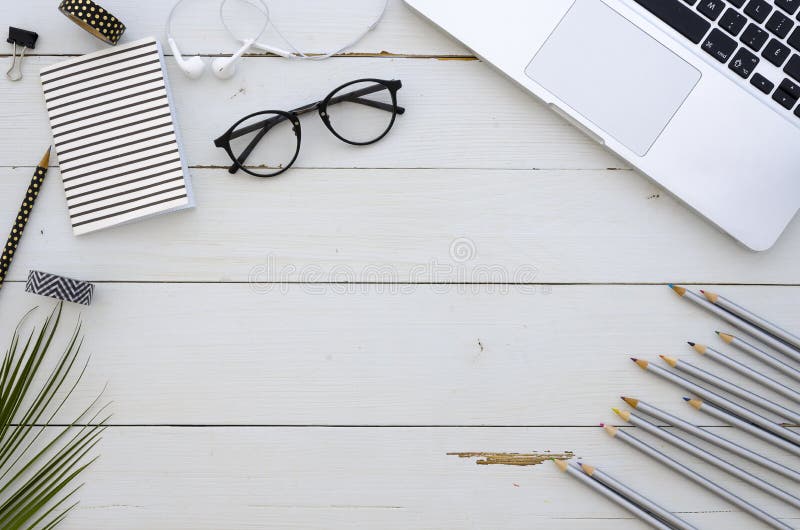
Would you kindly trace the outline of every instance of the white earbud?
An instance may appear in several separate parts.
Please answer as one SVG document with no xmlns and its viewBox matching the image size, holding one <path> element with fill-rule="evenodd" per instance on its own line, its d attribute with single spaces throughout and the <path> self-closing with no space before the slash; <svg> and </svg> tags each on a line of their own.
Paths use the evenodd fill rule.
<svg viewBox="0 0 800 530">
<path fill-rule="evenodd" d="M 243 46 L 230 58 L 222 57 L 216 58 L 212 63 L 212 71 L 215 77 L 219 79 L 229 79 L 235 75 L 236 71 L 236 64 L 239 60 L 251 47 L 254 41 L 255 40 L 249 39 L 244 41 Z"/>
<path fill-rule="evenodd" d="M 168 38 L 168 43 L 172 51 L 178 66 L 187 77 L 191 79 L 199 79 L 203 75 L 205 68 L 205 64 L 200 57 L 195 56 L 185 60 L 172 37 Z"/>
</svg>

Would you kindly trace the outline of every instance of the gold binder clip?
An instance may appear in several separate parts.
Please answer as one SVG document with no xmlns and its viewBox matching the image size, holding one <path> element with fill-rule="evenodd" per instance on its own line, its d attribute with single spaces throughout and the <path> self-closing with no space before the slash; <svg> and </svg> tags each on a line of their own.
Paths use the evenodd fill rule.
<svg viewBox="0 0 800 530">
<path fill-rule="evenodd" d="M 18 81 L 22 79 L 22 66 L 26 49 L 34 49 L 38 37 L 37 33 L 13 27 L 10 27 L 7 42 L 13 45 L 13 53 L 11 66 L 6 73 L 7 78 L 13 81 Z M 18 46 L 21 50 L 18 56 Z"/>
</svg>

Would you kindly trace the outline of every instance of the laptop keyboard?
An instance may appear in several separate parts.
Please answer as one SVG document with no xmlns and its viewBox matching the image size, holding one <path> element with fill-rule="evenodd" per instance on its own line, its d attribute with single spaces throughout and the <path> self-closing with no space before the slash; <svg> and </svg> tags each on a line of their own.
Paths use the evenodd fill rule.
<svg viewBox="0 0 800 530">
<path fill-rule="evenodd" d="M 799 0 L 633 0 L 707 53 L 782 107 L 800 118 L 800 28 Z"/>
</svg>

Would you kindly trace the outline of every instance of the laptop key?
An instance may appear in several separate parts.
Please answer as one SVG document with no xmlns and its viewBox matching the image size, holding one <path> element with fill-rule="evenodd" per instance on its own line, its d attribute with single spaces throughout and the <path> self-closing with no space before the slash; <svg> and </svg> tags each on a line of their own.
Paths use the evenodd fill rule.
<svg viewBox="0 0 800 530">
<path fill-rule="evenodd" d="M 757 73 L 752 77 L 750 82 L 754 86 L 759 90 L 765 94 L 771 93 L 774 87 L 774 84 L 761 74 Z"/>
<path fill-rule="evenodd" d="M 697 8 L 701 13 L 713 21 L 717 19 L 722 13 L 726 6 L 722 0 L 702 0 Z"/>
<path fill-rule="evenodd" d="M 797 102 L 797 98 L 793 97 L 779 88 L 773 93 L 772 99 L 788 110 L 791 110 Z"/>
<path fill-rule="evenodd" d="M 791 57 L 789 61 L 784 68 L 784 72 L 794 79 L 800 82 L 800 56 L 796 54 Z"/>
<path fill-rule="evenodd" d="M 794 24 L 789 17 L 778 11 L 776 11 L 767 22 L 766 26 L 768 30 L 780 38 L 785 38 L 793 28 Z"/>
<path fill-rule="evenodd" d="M 784 63 L 791 53 L 790 49 L 783 43 L 775 39 L 771 39 L 770 41 L 764 49 L 761 55 L 772 64 L 779 67 Z"/>
<path fill-rule="evenodd" d="M 719 29 L 715 28 L 706 39 L 702 46 L 703 49 L 718 61 L 724 63 L 728 61 L 731 55 L 737 47 L 737 42 Z"/>
<path fill-rule="evenodd" d="M 800 5 L 800 0 L 776 0 L 775 4 L 786 12 L 791 15 L 794 14 Z"/>
<path fill-rule="evenodd" d="M 740 40 L 753 50 L 755 51 L 759 51 L 767 41 L 768 37 L 768 33 L 756 25 L 751 23 L 740 37 Z"/>
<path fill-rule="evenodd" d="M 779 89 L 783 91 L 796 99 L 800 99 L 800 86 L 796 83 L 789 79 L 784 79 L 779 86 Z"/>
<path fill-rule="evenodd" d="M 772 10 L 772 6 L 765 0 L 750 0 L 744 10 L 745 14 L 749 16 L 759 23 L 763 23 Z"/>
<path fill-rule="evenodd" d="M 719 25 L 726 31 L 733 36 L 737 36 L 745 26 L 747 22 L 747 18 L 734 9 L 729 7 L 720 20 Z"/>
<path fill-rule="evenodd" d="M 796 50 L 800 50 L 800 27 L 795 29 L 787 40 L 788 44 Z"/>
<path fill-rule="evenodd" d="M 746 79 L 751 75 L 761 59 L 745 48 L 740 48 L 734 56 L 732 61 L 729 64 L 729 68 L 743 78 Z"/>
<path fill-rule="evenodd" d="M 711 27 L 711 23 L 687 6 L 680 0 L 634 0 L 641 6 L 695 44 L 699 44 L 705 35 Z"/>
</svg>

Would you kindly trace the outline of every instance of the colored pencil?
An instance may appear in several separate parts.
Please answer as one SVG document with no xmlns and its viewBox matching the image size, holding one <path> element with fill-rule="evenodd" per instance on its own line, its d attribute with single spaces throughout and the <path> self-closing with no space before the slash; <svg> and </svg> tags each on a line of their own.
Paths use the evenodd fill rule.
<svg viewBox="0 0 800 530">
<path fill-rule="evenodd" d="M 691 342 L 687 342 L 691 347 L 699 353 L 734 371 L 796 403 L 800 403 L 800 393 L 776 380 L 769 377 L 713 348 L 708 346 Z"/>
<path fill-rule="evenodd" d="M 663 441 L 668 443 L 724 471 L 750 485 L 761 490 L 786 503 L 800 509 L 800 499 L 788 492 L 771 484 L 764 480 L 690 442 L 682 437 L 662 429 L 653 423 L 627 411 L 617 409 L 613 409 L 616 414 L 626 421 Z"/>
<path fill-rule="evenodd" d="M 753 357 L 770 366 L 776 370 L 794 379 L 795 381 L 800 382 L 800 371 L 793 367 L 776 358 L 744 340 L 733 335 L 717 331 L 717 335 L 725 342 L 734 346 Z"/>
<path fill-rule="evenodd" d="M 50 147 L 40 161 L 35 170 L 16 218 L 15 219 L 5 246 L 0 257 L 0 289 L 6 277 L 28 221 L 31 212 L 47 172 L 49 165 Z"/>
<path fill-rule="evenodd" d="M 641 359 L 631 358 L 642 369 L 659 376 L 694 394 L 699 397 L 727 410 L 736 415 L 774 434 L 792 442 L 800 447 L 800 435 L 728 399 L 702 387 L 676 374 Z"/>
<path fill-rule="evenodd" d="M 703 487 L 765 523 L 774 528 L 784 530 L 791 530 L 790 526 L 773 517 L 766 512 L 712 481 L 706 478 L 636 437 L 610 425 L 600 424 L 609 435 L 627 444 Z"/>
<path fill-rule="evenodd" d="M 772 322 L 755 314 L 747 309 L 724 297 L 715 293 L 701 290 L 706 299 L 717 306 L 735 315 L 795 348 L 800 353 L 800 337 L 791 333 Z"/>
<path fill-rule="evenodd" d="M 712 373 L 695 366 L 688 362 L 664 355 L 659 355 L 663 360 L 672 367 L 694 377 L 725 391 L 748 402 L 771 412 L 786 420 L 796 423 L 800 423 L 800 414 L 797 413 L 777 403 L 762 397 L 751 391 L 734 384 L 727 380 Z"/>
<path fill-rule="evenodd" d="M 706 413 L 711 416 L 727 424 L 737 428 L 795 455 L 800 457 L 800 447 L 785 439 L 763 429 L 755 425 L 717 407 L 710 403 L 707 403 L 699 399 L 692 399 L 684 396 L 683 400 L 696 409 Z"/>
<path fill-rule="evenodd" d="M 673 527 L 679 530 L 697 530 L 697 528 L 666 509 L 607 474 L 593 466 L 581 462 L 580 467 L 584 473 L 598 482 L 624 496 Z"/>
<path fill-rule="evenodd" d="M 669 287 L 683 298 L 690 301 L 703 308 L 774 349 L 800 363 L 800 352 L 749 323 L 743 320 L 739 317 L 709 302 L 706 298 L 683 287 L 670 284 Z"/>
<path fill-rule="evenodd" d="M 622 397 L 623 400 L 636 410 L 675 427 L 704 441 L 733 453 L 742 458 L 764 467 L 800 483 L 800 472 L 794 470 L 729 440 L 684 420 L 672 414 L 640 400 L 628 397 Z"/>
<path fill-rule="evenodd" d="M 584 473 L 577 466 L 569 465 L 566 461 L 555 459 L 553 461 L 560 470 L 581 482 L 603 496 L 619 505 L 644 522 L 659 530 L 672 530 L 671 527 L 665 524 L 635 504 L 618 493 L 608 488 Z"/>
</svg>

